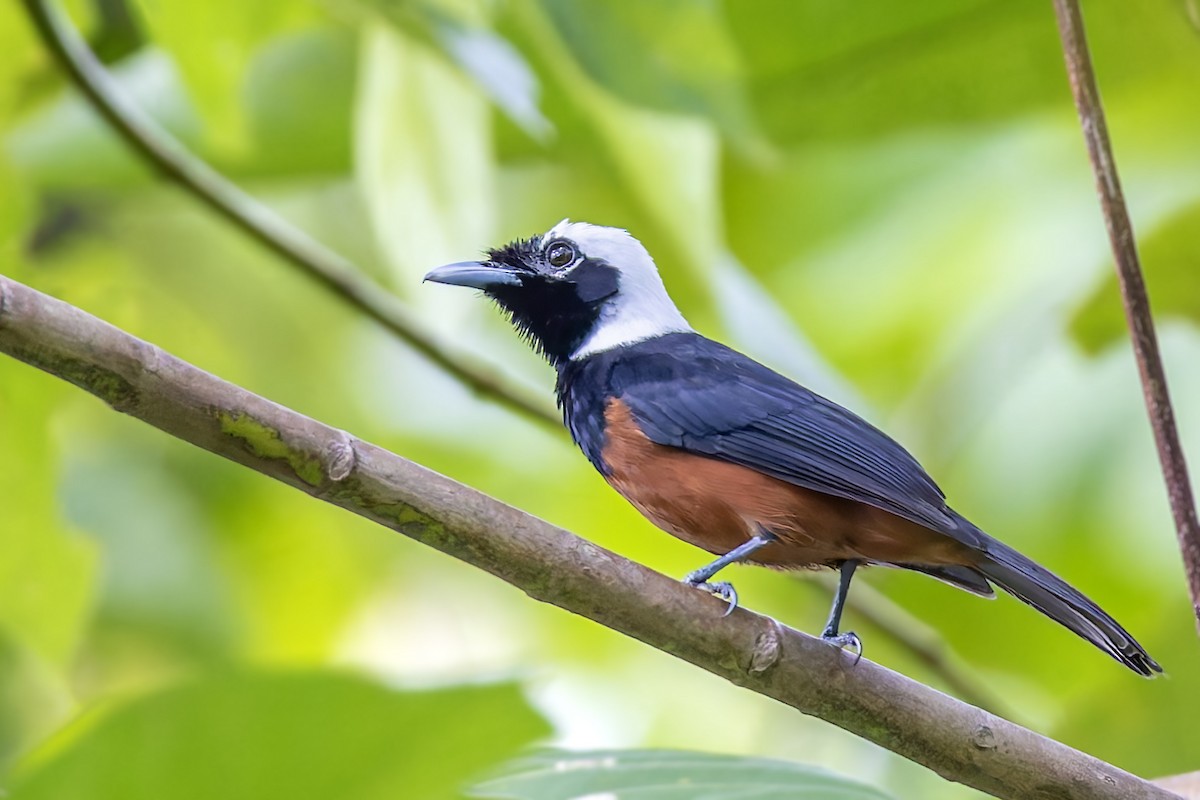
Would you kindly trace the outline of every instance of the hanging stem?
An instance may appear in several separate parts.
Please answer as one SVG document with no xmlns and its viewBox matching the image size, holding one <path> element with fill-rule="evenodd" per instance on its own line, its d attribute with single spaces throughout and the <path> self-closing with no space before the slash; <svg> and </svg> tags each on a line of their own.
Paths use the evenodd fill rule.
<svg viewBox="0 0 1200 800">
<path fill-rule="evenodd" d="M 1200 625 L 1200 527 L 1184 454 L 1180 441 L 1132 227 L 1119 179 L 1087 44 L 1078 0 L 1053 0 L 1070 82 L 1094 174 L 1102 211 L 1112 247 L 1119 284 L 1148 412 L 1163 472 L 1181 551 L 1194 612 Z"/>
</svg>

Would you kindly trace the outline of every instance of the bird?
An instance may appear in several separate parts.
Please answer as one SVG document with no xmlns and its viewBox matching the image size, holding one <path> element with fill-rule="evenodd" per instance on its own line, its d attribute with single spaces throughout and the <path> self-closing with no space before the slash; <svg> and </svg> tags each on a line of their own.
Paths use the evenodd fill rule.
<svg viewBox="0 0 1200 800">
<path fill-rule="evenodd" d="M 728 615 L 739 601 L 731 583 L 712 580 L 725 566 L 741 562 L 785 569 L 833 568 L 840 577 L 821 639 L 862 656 L 861 638 L 840 628 L 852 577 L 860 566 L 881 565 L 917 571 L 979 596 L 994 597 L 996 586 L 1048 616 L 1140 675 L 1151 677 L 1163 669 L 1117 621 L 1074 587 L 1011 547 L 990 536 L 949 506 L 944 493 L 905 447 L 857 415 L 742 353 L 693 331 L 669 295 L 647 248 L 625 230 L 564 219 L 546 232 L 487 250 L 485 259 L 449 264 L 427 272 L 424 281 L 474 288 L 496 303 L 522 337 L 556 369 L 556 398 L 571 438 L 608 483 L 657 527 L 718 557 L 685 577 L 683 582 L 726 599 Z"/>
</svg>

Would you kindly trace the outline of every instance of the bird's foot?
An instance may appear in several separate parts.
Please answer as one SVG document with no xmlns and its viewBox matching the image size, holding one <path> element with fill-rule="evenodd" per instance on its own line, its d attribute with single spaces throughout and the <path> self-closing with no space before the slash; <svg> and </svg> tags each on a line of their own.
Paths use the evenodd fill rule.
<svg viewBox="0 0 1200 800">
<path fill-rule="evenodd" d="M 727 601 L 728 607 L 723 616 L 731 614 L 738 605 L 738 594 L 731 583 L 722 581 L 710 583 L 699 570 L 684 577 L 683 582 L 688 585 L 701 589 Z"/>
<path fill-rule="evenodd" d="M 863 651 L 863 646 L 860 638 L 853 632 L 838 633 L 826 630 L 821 636 L 822 640 L 839 648 L 845 648 L 849 647 L 855 654 L 854 665 L 858 664 L 862 657 Z"/>
</svg>

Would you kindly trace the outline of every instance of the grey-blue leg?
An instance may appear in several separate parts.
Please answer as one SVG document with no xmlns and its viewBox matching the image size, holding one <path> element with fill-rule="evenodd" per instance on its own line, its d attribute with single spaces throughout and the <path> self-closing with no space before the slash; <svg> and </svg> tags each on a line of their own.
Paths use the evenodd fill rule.
<svg viewBox="0 0 1200 800">
<path fill-rule="evenodd" d="M 839 566 L 840 574 L 839 582 L 829 617 L 825 628 L 821 636 L 823 640 L 840 647 L 850 646 L 855 650 L 856 654 L 855 664 L 862 657 L 862 642 L 854 632 L 839 633 L 840 622 L 853 574 L 860 563 L 858 560 L 850 559 L 841 562 Z"/>
<path fill-rule="evenodd" d="M 725 582 L 709 583 L 709 579 L 726 566 L 744 559 L 759 549 L 774 541 L 776 537 L 759 525 L 759 534 L 710 563 L 699 569 L 695 570 L 684 577 L 683 582 L 695 587 L 704 589 L 728 601 L 729 605 L 725 613 L 727 617 L 738 606 L 738 595 L 732 584 Z"/>
</svg>

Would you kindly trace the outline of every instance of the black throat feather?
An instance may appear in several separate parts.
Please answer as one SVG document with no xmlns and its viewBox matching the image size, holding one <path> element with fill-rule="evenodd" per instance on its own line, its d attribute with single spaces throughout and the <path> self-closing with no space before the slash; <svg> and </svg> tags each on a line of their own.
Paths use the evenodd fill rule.
<svg viewBox="0 0 1200 800">
<path fill-rule="evenodd" d="M 501 285 L 490 288 L 487 293 L 508 317 L 520 335 L 559 372 L 596 326 L 604 302 L 618 292 L 618 274 L 615 268 L 602 259 L 584 257 L 580 262 L 564 271 L 557 271 L 545 261 L 542 236 L 528 238 L 488 251 L 489 263 L 515 271 L 521 278 L 521 285 Z"/>
</svg>

